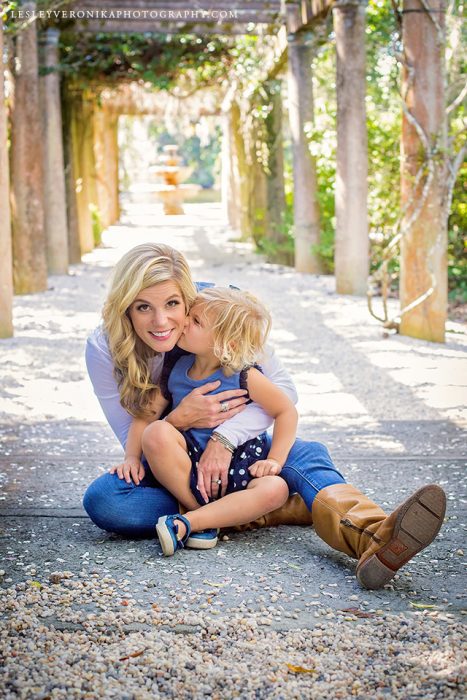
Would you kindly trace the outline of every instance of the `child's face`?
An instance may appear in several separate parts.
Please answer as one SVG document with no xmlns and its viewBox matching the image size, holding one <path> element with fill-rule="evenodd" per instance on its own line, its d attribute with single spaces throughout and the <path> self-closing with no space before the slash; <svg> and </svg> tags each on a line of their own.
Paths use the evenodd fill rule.
<svg viewBox="0 0 467 700">
<path fill-rule="evenodd" d="M 205 304 L 201 303 L 195 303 L 191 309 L 187 318 L 186 326 L 178 342 L 179 347 L 196 355 L 205 355 L 212 352 L 214 341 L 212 330 L 212 325 L 208 317 L 205 313 Z"/>
</svg>

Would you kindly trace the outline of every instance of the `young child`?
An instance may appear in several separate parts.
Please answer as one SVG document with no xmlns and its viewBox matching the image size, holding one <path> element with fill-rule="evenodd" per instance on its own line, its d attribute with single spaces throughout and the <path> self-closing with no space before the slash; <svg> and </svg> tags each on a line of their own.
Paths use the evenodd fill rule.
<svg viewBox="0 0 467 700">
<path fill-rule="evenodd" d="M 188 512 L 160 517 L 156 527 L 164 555 L 169 556 L 189 543 L 190 534 L 249 522 L 281 506 L 290 494 L 285 481 L 278 476 L 295 438 L 298 417 L 295 407 L 285 394 L 267 379 L 255 364 L 261 356 L 270 326 L 270 316 L 265 307 L 249 293 L 234 289 L 208 288 L 199 293 L 190 311 L 185 328 L 178 343 L 179 347 L 192 354 L 181 356 L 171 368 L 168 363 L 162 375 L 160 388 L 151 405 L 154 423 L 144 418 L 134 419 L 129 433 L 126 450 L 126 460 L 141 454 L 142 433 L 148 426 L 158 451 L 150 466 L 155 478 L 171 492 Z M 226 495 L 209 503 L 202 475 L 197 471 L 198 462 L 209 439 L 216 439 L 211 428 L 195 429 L 180 432 L 164 420 L 158 420 L 172 398 L 173 409 L 195 388 L 220 379 L 221 384 L 213 393 L 235 388 L 247 388 L 251 400 L 262 406 L 275 420 L 271 449 L 264 434 L 234 449 L 229 469 Z M 217 479 L 210 492 L 219 495 L 221 484 Z M 218 538 L 207 536 L 207 542 L 214 546 Z"/>
</svg>

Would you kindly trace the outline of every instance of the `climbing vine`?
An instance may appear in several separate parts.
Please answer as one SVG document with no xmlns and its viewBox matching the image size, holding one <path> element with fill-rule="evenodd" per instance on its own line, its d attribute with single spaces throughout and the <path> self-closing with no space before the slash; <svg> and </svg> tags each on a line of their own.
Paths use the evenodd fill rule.
<svg viewBox="0 0 467 700">
<path fill-rule="evenodd" d="M 210 39 L 193 35 L 151 35 L 128 33 L 99 33 L 94 35 L 84 34 L 77 37 L 75 33 L 63 31 L 61 35 L 61 63 L 60 68 L 65 78 L 77 81 L 81 84 L 88 82 L 110 85 L 127 81 L 140 81 L 159 90 L 174 90 L 183 76 L 191 91 L 222 82 L 231 67 L 233 59 L 229 52 L 230 40 L 223 38 Z"/>
</svg>

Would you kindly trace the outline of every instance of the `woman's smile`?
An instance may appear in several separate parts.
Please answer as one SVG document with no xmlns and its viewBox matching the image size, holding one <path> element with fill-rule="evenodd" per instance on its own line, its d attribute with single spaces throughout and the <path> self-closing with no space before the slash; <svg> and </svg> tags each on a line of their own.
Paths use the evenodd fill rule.
<svg viewBox="0 0 467 700">
<path fill-rule="evenodd" d="M 165 331 L 149 331 L 150 334 L 157 339 L 164 339 L 168 338 L 173 329 L 169 329 Z"/>
</svg>

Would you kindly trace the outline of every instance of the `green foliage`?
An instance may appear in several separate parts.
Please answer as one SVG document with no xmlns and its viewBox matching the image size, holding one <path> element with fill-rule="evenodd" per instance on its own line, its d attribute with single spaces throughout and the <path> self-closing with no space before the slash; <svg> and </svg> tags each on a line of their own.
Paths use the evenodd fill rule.
<svg viewBox="0 0 467 700">
<path fill-rule="evenodd" d="M 467 171 L 467 164 L 464 164 L 459 173 L 454 190 L 453 203 L 448 224 L 448 264 L 449 298 L 454 303 L 467 304 L 467 242 L 466 238 L 467 224 L 467 199 L 466 195 Z"/>
<path fill-rule="evenodd" d="M 82 85 L 91 83 L 112 84 L 123 79 L 127 81 L 141 80 L 161 90 L 169 90 L 174 88 L 183 74 L 189 74 L 196 88 L 222 80 L 231 62 L 228 48 L 229 40 L 222 38 L 213 39 L 191 35 L 167 35 L 127 33 L 100 33 L 93 35 L 61 32 L 61 70 L 64 76 Z"/>
<path fill-rule="evenodd" d="M 91 213 L 92 227 L 94 244 L 97 248 L 101 243 L 101 240 L 103 228 L 101 216 L 101 213 L 97 206 L 92 203 L 89 207 Z"/>
<path fill-rule="evenodd" d="M 218 175 L 219 158 L 221 147 L 221 129 L 218 124 L 208 141 L 205 145 L 197 135 L 193 136 L 185 140 L 181 145 L 181 153 L 188 165 L 194 168 L 188 182 L 198 184 L 205 188 L 212 188 L 215 183 L 217 173 Z"/>
</svg>

